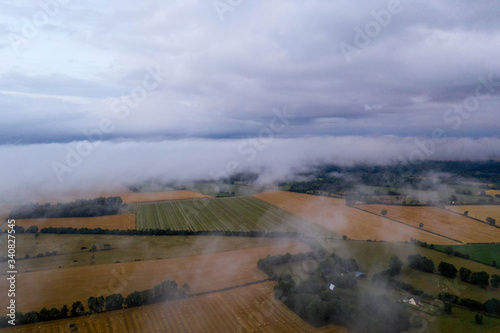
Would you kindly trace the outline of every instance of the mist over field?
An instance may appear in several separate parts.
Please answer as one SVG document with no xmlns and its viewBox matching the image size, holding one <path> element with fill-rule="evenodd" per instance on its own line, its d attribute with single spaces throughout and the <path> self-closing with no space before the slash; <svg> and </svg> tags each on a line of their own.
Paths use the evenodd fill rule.
<svg viewBox="0 0 500 333">
<path fill-rule="evenodd" d="M 445 138 L 438 142 L 427 138 L 385 136 L 381 137 L 363 137 L 359 136 L 331 137 L 278 138 L 262 136 L 248 139 L 183 139 L 151 142 L 147 141 L 82 141 L 63 143 L 19 145 L 0 145 L 0 155 L 6 157 L 0 168 L 2 198 L 20 198 L 34 194 L 111 189 L 122 184 L 129 184 L 151 180 L 182 183 L 198 180 L 218 181 L 238 172 L 254 172 L 260 174 L 257 183 L 263 184 L 288 180 L 302 172 L 310 171 L 321 164 L 334 164 L 342 166 L 350 166 L 358 164 L 377 165 L 410 164 L 425 160 L 486 160 L 499 158 L 500 139 L 494 138 L 471 139 L 467 138 Z"/>
<path fill-rule="evenodd" d="M 496 251 L 500 236 L 494 217 L 500 220 L 500 175 L 500 2 L 452 0 L 251 1 L 231 0 L 198 1 L 64 0 L 4 0 L 0 16 L 0 220 L 4 233 L 0 233 L 0 304 L 4 310 L 10 300 L 4 294 L 12 284 L 5 278 L 7 262 L 17 274 L 17 310 L 34 312 L 17 322 L 42 324 L 45 319 L 63 332 L 73 328 L 57 311 L 79 299 L 88 311 L 69 312 L 76 331 L 116 331 L 153 330 L 206 332 L 317 332 L 314 326 L 331 325 L 334 331 L 373 332 L 423 332 L 440 325 L 470 330 L 475 309 L 453 308 L 453 317 L 442 314 L 439 296 L 444 291 L 483 302 L 494 296 L 500 299 L 499 289 L 412 268 L 407 256 L 422 253 L 437 263 L 448 260 L 458 267 L 498 274 Z M 136 292 L 143 298 L 135 303 L 120 302 L 120 320 L 109 303 L 101 317 L 88 299 L 117 293 L 126 298 Z M 432 310 L 410 308 L 411 321 L 398 301 L 410 294 L 428 297 Z M 402 262 L 396 275 L 388 274 L 390 260 L 397 254 Z M 7 249 L 16 252 L 15 265 L 8 261 L 6 244 L 15 235 L 16 242 Z M 167 280 L 178 284 L 168 297 L 159 284 Z M 0 330 L 6 326 L 5 313 L 0 313 Z M 488 317 L 484 332 L 496 324 Z M 360 270 L 370 278 L 358 280 Z"/>
</svg>

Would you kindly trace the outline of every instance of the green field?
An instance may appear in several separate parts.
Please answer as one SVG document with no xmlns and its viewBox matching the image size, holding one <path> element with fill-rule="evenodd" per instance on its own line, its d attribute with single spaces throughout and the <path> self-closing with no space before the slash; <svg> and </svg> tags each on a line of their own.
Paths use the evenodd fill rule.
<svg viewBox="0 0 500 333">
<path fill-rule="evenodd" d="M 500 244 L 469 244 L 465 245 L 461 245 L 451 246 L 453 249 L 453 251 L 457 251 L 469 255 L 471 260 L 477 261 L 488 265 L 492 265 L 493 261 L 496 261 L 498 267 L 500 267 Z M 434 247 L 436 250 L 444 252 L 447 246 L 441 245 L 435 245 Z"/>
<path fill-rule="evenodd" d="M 232 231 L 296 232 L 326 236 L 332 233 L 289 212 L 254 197 L 231 197 L 233 198 L 200 199 L 133 205 L 130 210 L 137 212 L 137 229 L 141 230 L 148 229 L 159 229 L 205 231 L 213 231 L 217 230 Z"/>
</svg>

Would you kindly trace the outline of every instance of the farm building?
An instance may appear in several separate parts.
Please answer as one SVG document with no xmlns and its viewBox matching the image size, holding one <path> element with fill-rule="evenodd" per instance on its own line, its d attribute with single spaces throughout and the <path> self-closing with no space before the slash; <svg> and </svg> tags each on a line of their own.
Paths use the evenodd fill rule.
<svg viewBox="0 0 500 333">
<path fill-rule="evenodd" d="M 354 271 L 355 277 L 358 278 L 366 278 L 366 274 L 362 272 L 358 271 Z"/>
</svg>

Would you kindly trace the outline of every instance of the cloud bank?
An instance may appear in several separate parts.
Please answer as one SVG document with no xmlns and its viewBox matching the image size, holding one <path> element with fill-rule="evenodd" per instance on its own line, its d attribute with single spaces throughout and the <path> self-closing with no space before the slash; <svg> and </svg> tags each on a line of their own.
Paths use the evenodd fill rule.
<svg viewBox="0 0 500 333">
<path fill-rule="evenodd" d="M 438 142 L 426 138 L 385 136 L 379 137 L 346 136 L 340 137 L 274 138 L 266 137 L 247 139 L 185 139 L 150 142 L 144 141 L 103 142 L 77 141 L 66 144 L 56 143 L 51 144 L 7 145 L 0 146 L 0 156 L 4 157 L 0 169 L 3 199 L 30 197 L 30 193 L 62 193 L 80 190 L 104 189 L 125 183 L 132 183 L 156 179 L 167 182 L 184 182 L 203 179 L 217 181 L 230 174 L 246 171 L 258 172 L 261 176 L 259 181 L 266 182 L 285 180 L 303 171 L 310 170 L 321 163 L 332 163 L 345 166 L 363 163 L 381 165 L 388 165 L 396 163 L 410 163 L 426 159 L 456 160 L 471 159 L 484 160 L 500 158 L 500 138 L 471 139 L 467 138 L 448 138 Z"/>
</svg>

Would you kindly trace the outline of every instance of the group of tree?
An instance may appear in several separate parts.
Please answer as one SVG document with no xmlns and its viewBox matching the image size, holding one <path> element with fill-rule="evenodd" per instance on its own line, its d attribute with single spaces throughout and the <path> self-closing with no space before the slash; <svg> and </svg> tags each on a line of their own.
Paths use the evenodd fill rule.
<svg viewBox="0 0 500 333">
<path fill-rule="evenodd" d="M 469 283 L 483 287 L 487 287 L 490 283 L 490 277 L 488 273 L 484 271 L 478 272 L 472 272 L 469 268 L 461 267 L 459 271 L 459 276 L 460 280 Z M 498 288 L 500 284 L 500 276 L 495 274 L 491 277 L 491 284 L 493 288 Z"/>
<path fill-rule="evenodd" d="M 472 272 L 469 268 L 462 267 L 458 270 L 454 265 L 446 262 L 440 262 L 438 269 L 439 274 L 445 277 L 454 279 L 458 275 L 461 281 L 467 282 L 484 288 L 489 285 L 490 277 L 488 273 L 484 271 L 478 272 Z M 414 255 L 409 255 L 408 260 L 411 267 L 425 272 L 432 273 L 434 272 L 434 264 L 432 260 L 422 256 L 419 254 Z M 500 276 L 496 275 L 493 275 L 491 281 L 492 287 L 498 288 L 500 284 Z"/>
<path fill-rule="evenodd" d="M 496 299 L 497 298 L 492 298 L 483 303 L 479 302 L 479 301 L 467 298 L 459 298 L 459 296 L 449 293 L 445 292 L 441 292 L 438 296 L 439 299 L 446 303 L 459 305 L 467 308 L 473 311 L 478 311 L 485 312 L 491 314 L 500 315 L 500 300 Z"/>
<path fill-rule="evenodd" d="M 87 299 L 87 307 L 88 311 L 85 311 L 85 305 L 80 301 L 74 301 L 70 310 L 66 304 L 60 309 L 54 308 L 48 309 L 44 308 L 39 311 L 33 311 L 26 313 L 16 312 L 16 325 L 27 324 L 45 321 L 67 318 L 69 311 L 71 317 L 86 315 L 92 313 L 100 313 L 104 311 L 109 311 L 122 309 L 124 305 L 129 308 L 173 299 L 177 299 L 185 297 L 189 291 L 189 285 L 185 284 L 180 289 L 175 281 L 165 281 L 149 289 L 138 291 L 134 291 L 125 298 L 120 294 L 112 294 L 105 297 L 103 296 L 96 297 L 92 296 Z M 7 317 L 0 317 L 0 327 L 7 327 L 9 318 Z"/>
<path fill-rule="evenodd" d="M 49 203 L 43 204 L 31 203 L 14 207 L 9 214 L 9 218 L 16 219 L 50 218 L 79 217 L 93 217 L 98 216 L 113 215 L 117 214 L 122 205 L 122 201 L 121 197 L 98 197 L 100 198 L 85 200 L 79 200 L 67 203 L 58 203 L 54 205 Z"/>
<path fill-rule="evenodd" d="M 486 217 L 486 222 L 489 223 L 489 224 L 494 226 L 496 223 L 496 219 L 490 217 Z"/>
<path fill-rule="evenodd" d="M 354 271 L 360 269 L 354 258 L 342 258 L 332 254 L 326 258 L 320 261 L 316 269 L 310 270 L 306 268 L 300 270 L 300 274 L 292 268 L 293 276 L 289 274 L 273 275 L 277 282 L 275 289 L 275 297 L 279 299 L 299 316 L 314 326 L 321 326 L 329 324 L 335 324 L 344 326 L 355 332 L 400 332 L 409 328 L 409 316 L 404 306 L 384 297 L 372 295 L 365 291 L 361 292 L 357 289 L 357 281 Z M 282 256 L 274 256 L 260 261 L 259 267 L 272 270 L 272 263 L 280 264 L 284 261 Z M 289 263 L 300 257 L 287 256 Z M 297 262 L 297 267 L 307 266 Z M 303 256 L 306 261 L 310 256 Z M 333 291 L 329 288 L 333 285 Z"/>
<path fill-rule="evenodd" d="M 409 265 L 411 268 L 419 270 L 424 272 L 433 273 L 435 268 L 434 262 L 430 259 L 419 254 L 414 254 L 416 255 L 409 255 L 408 258 Z"/>
<path fill-rule="evenodd" d="M 84 228 L 62 227 L 47 227 L 41 229 L 39 233 L 46 234 L 96 234 L 119 235 L 153 235 L 157 236 L 196 235 L 226 236 L 249 237 L 285 238 L 299 238 L 303 237 L 304 233 L 294 232 L 268 231 L 239 231 L 217 230 L 200 230 L 196 231 L 190 230 L 153 229 L 145 229 L 141 230 L 133 229 L 128 230 L 114 229 L 113 230 L 98 228 Z"/>
</svg>

